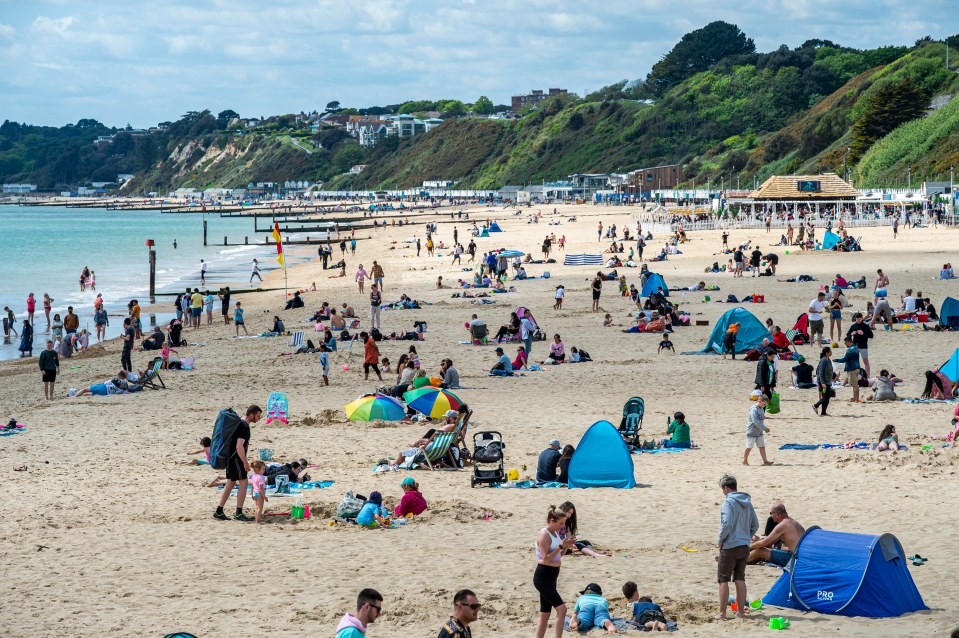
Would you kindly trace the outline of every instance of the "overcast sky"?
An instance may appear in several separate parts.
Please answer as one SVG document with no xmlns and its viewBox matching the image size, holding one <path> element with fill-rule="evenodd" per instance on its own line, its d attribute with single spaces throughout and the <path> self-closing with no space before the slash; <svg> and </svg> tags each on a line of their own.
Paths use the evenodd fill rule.
<svg viewBox="0 0 959 638">
<path fill-rule="evenodd" d="M 358 107 L 422 99 L 457 98 L 470 103 L 483 93 L 499 104 L 533 88 L 561 87 L 581 94 L 621 80 L 639 78 L 686 33 L 719 18 L 739 25 L 762 52 L 820 37 L 858 48 L 911 43 L 927 34 L 939 39 L 959 30 L 955 17 L 955 0 L 890 1 L 884 0 L 741 0 L 737 2 L 657 0 L 192 0 L 0 0 L 0 119 L 56 126 L 91 117 L 110 125 L 142 127 L 177 118 L 189 110 L 232 108 L 247 117 L 322 109 L 331 100 Z"/>
</svg>

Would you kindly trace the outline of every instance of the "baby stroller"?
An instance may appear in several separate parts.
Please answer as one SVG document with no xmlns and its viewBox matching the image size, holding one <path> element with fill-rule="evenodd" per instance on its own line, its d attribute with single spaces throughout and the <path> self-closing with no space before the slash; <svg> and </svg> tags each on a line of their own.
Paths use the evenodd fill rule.
<svg viewBox="0 0 959 638">
<path fill-rule="evenodd" d="M 473 467 L 473 475 L 471 479 L 471 487 L 475 487 L 477 483 L 484 484 L 493 484 L 505 482 L 506 477 L 503 451 L 505 447 L 501 433 L 494 431 L 475 432 L 473 436 L 474 448 L 472 457 Z"/>
<path fill-rule="evenodd" d="M 639 431 L 642 426 L 642 422 L 644 414 L 644 399 L 637 397 L 631 397 L 625 404 L 623 410 L 623 417 L 620 425 L 619 430 L 630 450 L 637 449 L 640 447 L 639 436 Z"/>
</svg>

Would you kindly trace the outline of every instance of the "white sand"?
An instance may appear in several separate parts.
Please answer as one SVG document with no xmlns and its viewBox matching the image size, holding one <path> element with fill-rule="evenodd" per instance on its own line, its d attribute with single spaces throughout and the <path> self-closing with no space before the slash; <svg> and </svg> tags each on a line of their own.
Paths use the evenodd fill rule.
<svg viewBox="0 0 959 638">
<path fill-rule="evenodd" d="M 575 445 L 588 425 L 603 418 L 617 423 L 626 398 L 642 395 L 647 407 L 643 432 L 652 437 L 664 430 L 666 414 L 684 410 L 700 449 L 671 455 L 633 456 L 639 488 L 632 490 L 510 490 L 469 487 L 470 471 L 416 473 L 431 510 L 402 530 L 372 531 L 327 523 L 345 490 L 384 492 L 388 506 L 398 501 L 402 474 L 372 475 L 375 460 L 393 455 L 426 428 L 422 424 L 381 427 L 346 422 L 341 407 L 374 384 L 362 382 L 359 347 L 348 373 L 341 370 L 346 354 L 334 355 L 330 388 L 319 380 L 317 355 L 285 357 L 286 339 L 233 340 L 233 327 L 218 325 L 185 335 L 204 346 L 180 349 L 183 355 L 199 355 L 196 371 L 163 373 L 169 390 L 126 396 L 43 402 L 36 359 L 1 364 L 2 411 L 28 424 L 26 433 L 0 439 L 0 470 L 7 495 L 0 503 L 0 560 L 5 588 L 0 623 L 4 636 L 65 635 L 136 635 L 187 629 L 199 635 L 330 635 L 361 587 L 373 586 L 385 595 L 384 612 L 369 636 L 436 635 L 457 588 L 472 587 L 484 603 L 474 636 L 530 636 L 538 608 L 532 547 L 548 506 L 569 499 L 578 506 L 581 536 L 615 555 L 607 559 L 569 558 L 564 563 L 559 589 L 570 603 L 587 582 L 601 583 L 617 616 L 625 609 L 619 587 L 631 579 L 679 621 L 683 635 L 766 635 L 768 616 L 786 616 L 803 635 L 934 635 L 952 629 L 959 607 L 949 584 L 955 581 L 953 484 L 957 465 L 956 449 L 919 450 L 932 434 L 947 433 L 952 405 L 849 405 L 850 390 L 840 390 L 829 420 L 816 417 L 810 408 L 814 392 L 781 388 L 784 412 L 769 420 L 771 468 L 740 465 L 754 364 L 656 353 L 657 335 L 629 335 L 601 327 L 602 315 L 589 313 L 588 267 L 529 266 L 530 275 L 549 269 L 552 279 L 516 283 L 519 293 L 496 296 L 496 306 L 478 306 L 434 288 L 438 274 L 451 284 L 462 274 L 447 258 L 412 257 L 409 245 L 387 243 L 410 237 L 410 228 L 394 228 L 359 243 L 359 258 L 368 269 L 375 257 L 386 267 L 386 301 L 405 293 L 433 305 L 417 311 L 383 312 L 385 333 L 411 328 L 415 319 L 429 322 L 427 341 L 417 344 L 422 364 L 434 371 L 443 357 L 452 357 L 468 389 L 458 392 L 474 409 L 473 431 L 499 429 L 507 441 L 507 467 L 535 467 L 537 454 L 554 435 Z M 733 471 L 763 520 L 770 504 L 782 499 L 799 522 L 828 529 L 898 536 L 908 556 L 917 552 L 931 559 L 924 567 L 908 567 L 931 611 L 881 622 L 767 609 L 746 621 L 712 622 L 717 594 L 714 548 L 722 496 L 717 480 Z M 890 296 L 896 300 L 906 287 L 921 289 L 938 306 L 959 284 L 933 280 L 943 261 L 954 260 L 955 230 L 902 230 L 896 242 L 885 228 L 862 230 L 865 253 L 781 254 L 780 277 L 810 272 L 821 281 L 805 285 L 701 273 L 720 245 L 719 233 L 692 233 L 682 255 L 653 266 L 673 286 L 717 282 L 725 295 L 766 294 L 767 304 L 748 308 L 788 329 L 819 288 L 839 271 L 851 279 L 883 267 L 891 278 Z M 274 388 L 289 393 L 292 419 L 288 426 L 254 426 L 251 449 L 273 448 L 277 459 L 309 458 L 314 479 L 336 480 L 334 487 L 306 492 L 314 518 L 297 522 L 278 517 L 261 527 L 212 520 L 217 491 L 203 487 L 211 471 L 181 464 L 200 436 L 209 435 L 218 409 L 264 403 Z M 495 330 L 518 304 L 531 307 L 546 331 L 590 352 L 594 363 L 562 366 L 512 379 L 487 378 L 493 348 L 461 346 L 463 323 L 475 311 Z M 631 209 L 578 207 L 576 223 L 527 225 L 523 217 L 492 213 L 507 232 L 477 241 L 480 250 L 501 246 L 536 252 L 545 233 L 566 234 L 569 252 L 597 251 L 596 222 L 627 224 Z M 901 395 L 919 396 L 923 371 L 942 363 L 958 344 L 954 333 L 879 333 L 870 349 L 873 370 L 888 367 L 907 380 Z M 330 279 L 313 263 L 290 271 L 290 284 L 303 288 L 315 279 L 322 292 L 307 294 L 309 310 L 324 300 L 367 308 L 351 277 L 358 259 L 350 257 L 347 279 Z M 118 342 L 64 364 L 57 393 L 106 380 L 120 367 Z M 894 423 L 912 451 L 894 456 L 864 451 L 777 451 L 779 444 L 874 440 L 885 423 Z M 702 303 L 703 293 L 690 293 L 685 307 L 711 325 L 679 329 L 673 337 L 678 351 L 699 350 L 727 304 Z M 266 330 L 275 312 L 293 329 L 306 311 L 280 312 L 281 294 L 243 295 L 250 331 Z M 748 568 L 749 595 L 764 595 L 780 573 L 769 567 Z M 604 289 L 602 307 L 623 324 L 631 305 L 609 282 Z M 733 230 L 732 243 L 752 236 L 765 248 L 780 235 Z M 409 342 L 382 342 L 380 351 L 395 363 Z M 563 311 L 552 311 L 553 288 L 562 282 L 568 293 Z M 867 292 L 849 292 L 855 308 L 864 308 Z M 290 502 L 275 498 L 267 509 L 285 512 Z M 143 368 L 151 353 L 134 353 L 134 367 Z M 450 243 L 453 229 L 444 222 L 438 237 Z M 819 348 L 800 348 L 815 365 Z M 468 242 L 467 223 L 458 223 L 461 242 Z M 537 341 L 533 358 L 542 359 L 546 346 Z M 638 270 L 620 269 L 637 284 Z"/>
</svg>

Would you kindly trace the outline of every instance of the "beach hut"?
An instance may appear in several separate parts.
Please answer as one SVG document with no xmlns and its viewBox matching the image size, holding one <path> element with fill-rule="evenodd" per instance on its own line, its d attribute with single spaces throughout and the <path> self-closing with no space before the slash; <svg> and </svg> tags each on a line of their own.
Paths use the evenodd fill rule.
<svg viewBox="0 0 959 638">
<path fill-rule="evenodd" d="M 830 531 L 813 526 L 805 532 L 794 551 L 794 559 L 770 590 L 762 599 L 764 605 L 830 614 L 876 618 L 895 617 L 903 614 L 927 609 L 908 570 L 905 554 L 899 541 L 891 534 L 869 535 Z"/>
<path fill-rule="evenodd" d="M 714 328 L 705 347 L 699 352 L 721 354 L 723 349 L 723 336 L 731 323 L 741 323 L 735 346 L 735 353 L 742 353 L 752 349 L 761 347 L 763 339 L 767 338 L 771 339 L 771 335 L 762 322 L 751 313 L 743 308 L 739 307 L 730 310 L 723 314 Z"/>
<path fill-rule="evenodd" d="M 488 230 L 488 232 L 503 232 L 501 228 L 498 224 L 497 222 L 493 222 L 489 225 Z"/>
<path fill-rule="evenodd" d="M 605 420 L 594 423 L 584 434 L 576 447 L 569 465 L 569 488 L 587 488 L 600 487 L 631 488 L 635 487 L 634 471 L 632 458 L 621 434 L 610 422 Z"/>
<path fill-rule="evenodd" d="M 669 289 L 663 277 L 659 274 L 655 273 L 651 273 L 642 288 L 641 296 L 646 297 L 657 291 L 658 288 L 662 288 L 665 297 L 669 295 Z"/>
<path fill-rule="evenodd" d="M 837 234 L 830 231 L 826 231 L 823 237 L 822 244 L 822 250 L 832 250 L 840 241 L 840 236 Z"/>
<path fill-rule="evenodd" d="M 945 375 L 948 379 L 954 383 L 959 380 L 959 348 L 957 348 L 949 359 L 943 365 L 939 367 L 938 371 Z"/>
<path fill-rule="evenodd" d="M 959 300 L 948 296 L 943 302 L 940 311 L 939 325 L 951 327 L 955 329 L 959 329 Z"/>
</svg>

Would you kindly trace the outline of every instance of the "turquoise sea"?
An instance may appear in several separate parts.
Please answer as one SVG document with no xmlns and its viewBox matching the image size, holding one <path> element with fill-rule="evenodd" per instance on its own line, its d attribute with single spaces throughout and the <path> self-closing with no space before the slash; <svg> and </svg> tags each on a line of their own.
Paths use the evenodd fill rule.
<svg viewBox="0 0 959 638">
<path fill-rule="evenodd" d="M 47 336 L 41 301 L 45 291 L 54 298 L 53 313 L 65 314 L 67 306 L 73 305 L 83 327 L 93 330 L 92 319 L 94 291 L 79 292 L 79 274 L 85 265 L 96 272 L 96 290 L 102 294 L 111 317 L 109 337 L 118 334 L 130 299 L 137 298 L 143 306 L 148 302 L 149 270 L 147 239 L 154 239 L 157 253 L 157 292 L 177 292 L 188 286 L 199 286 L 200 259 L 208 262 L 207 287 L 213 289 L 230 282 L 248 282 L 252 258 L 257 257 L 263 272 L 276 268 L 275 248 L 264 246 L 222 246 L 224 235 L 234 242 L 263 240 L 263 234 L 254 239 L 253 219 L 228 218 L 207 212 L 208 242 L 222 245 L 202 246 L 202 215 L 60 207 L 36 207 L 0 205 L 0 309 L 7 305 L 16 313 L 18 333 L 26 316 L 26 297 L 32 291 L 38 300 L 35 318 L 34 356 L 42 349 Z M 18 339 L 12 339 L 10 344 L 0 343 L 0 359 L 17 358 Z M 157 296 L 161 312 L 172 308 L 172 298 Z M 143 315 L 145 329 L 150 317 Z M 169 319 L 169 315 L 159 315 L 158 320 Z M 288 256 L 288 265 L 298 261 Z"/>
</svg>

